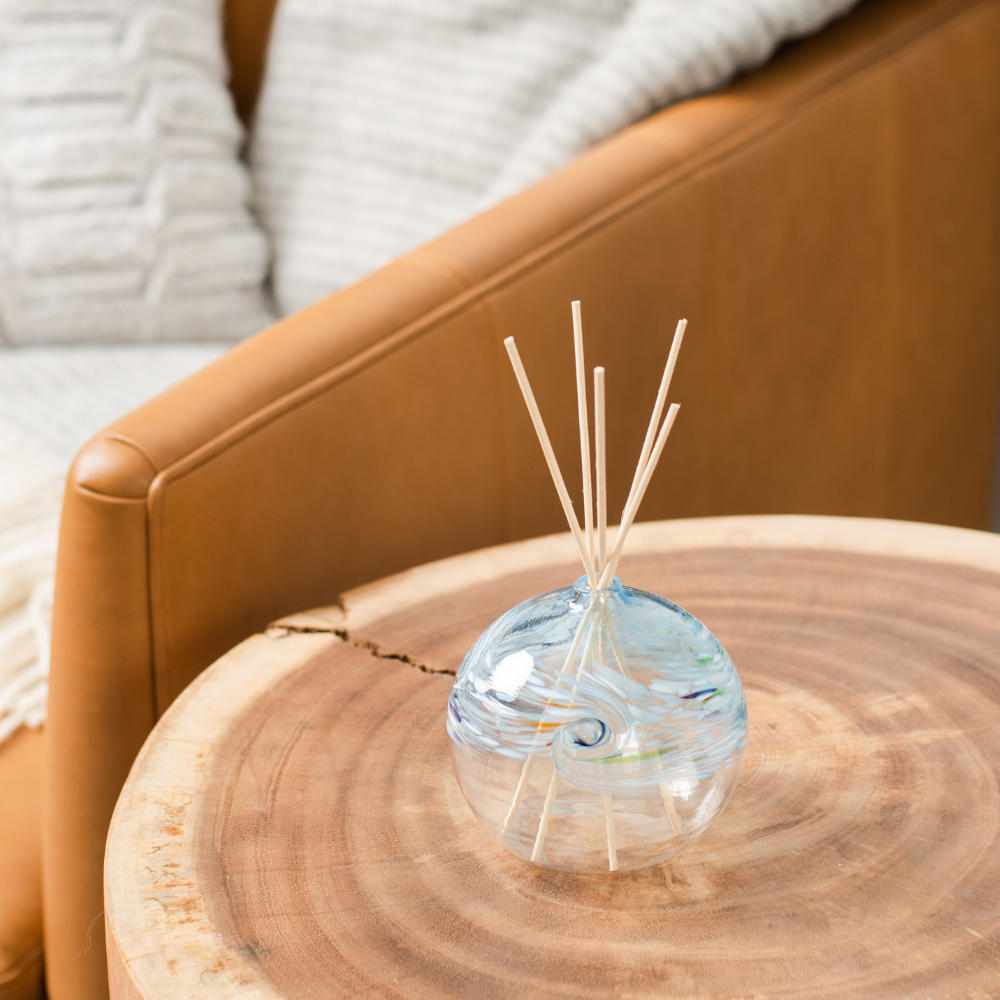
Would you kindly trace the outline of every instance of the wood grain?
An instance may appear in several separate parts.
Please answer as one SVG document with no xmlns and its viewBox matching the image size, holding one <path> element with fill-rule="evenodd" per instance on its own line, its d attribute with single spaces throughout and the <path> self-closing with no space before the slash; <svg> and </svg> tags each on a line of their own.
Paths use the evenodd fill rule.
<svg viewBox="0 0 1000 1000">
<path fill-rule="evenodd" d="M 971 532 L 869 522 L 745 518 L 648 527 L 621 565 L 625 581 L 675 598 L 717 631 L 739 667 L 748 695 L 750 734 L 745 773 L 728 810 L 689 854 L 659 869 L 605 876 L 572 876 L 524 864 L 495 845 L 472 817 L 453 778 L 442 717 L 453 670 L 481 628 L 518 599 L 573 578 L 574 564 L 547 561 L 566 540 L 547 539 L 447 561 L 345 596 L 342 608 L 287 621 L 240 646 L 203 675 L 164 717 L 137 763 L 116 812 L 106 862 L 109 941 L 134 990 L 113 989 L 114 997 L 583 997 L 905 999 L 909 997 L 997 997 L 1000 988 L 1000 539 Z M 419 601 L 421 574 L 431 597 Z M 378 619 L 379 592 L 389 613 Z"/>
</svg>

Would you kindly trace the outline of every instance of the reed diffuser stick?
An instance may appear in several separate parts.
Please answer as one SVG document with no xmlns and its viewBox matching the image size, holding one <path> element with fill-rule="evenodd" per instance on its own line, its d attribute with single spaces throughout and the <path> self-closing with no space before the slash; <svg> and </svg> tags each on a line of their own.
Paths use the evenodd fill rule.
<svg viewBox="0 0 1000 1000">
<path fill-rule="evenodd" d="M 595 445 L 595 466 L 598 545 L 597 550 L 596 570 L 598 574 L 602 572 L 607 560 L 607 467 L 605 377 L 605 369 L 597 366 L 594 370 Z"/>
<path fill-rule="evenodd" d="M 631 672 L 627 665 L 626 657 L 611 614 L 607 612 L 606 616 L 610 640 L 617 664 L 621 673 L 627 678 L 631 678 Z"/>
<path fill-rule="evenodd" d="M 654 405 L 644 441 L 626 503 L 626 508 L 633 496 L 649 458 L 656 436 L 674 370 L 683 341 L 687 320 L 682 318 L 677 325 Z"/>
<path fill-rule="evenodd" d="M 597 579 L 593 561 L 575 513 L 532 390 L 513 337 L 508 337 L 504 342 L 542 449 L 559 498 L 582 560 L 590 586 L 595 586 Z"/>
<path fill-rule="evenodd" d="M 567 674 L 574 655 L 580 644 L 580 637 L 585 626 L 589 625 L 576 674 L 577 682 L 584 673 L 593 657 L 594 645 L 600 631 L 601 623 L 606 616 L 606 607 L 601 595 L 592 591 L 589 606 L 577 630 L 563 669 L 563 674 Z M 555 798 L 554 788 L 558 771 L 555 770 L 550 788 L 551 795 L 547 794 L 539 820 L 539 825 L 532 854 L 532 860 L 538 860 L 542 852 L 550 821 Z M 569 698 L 571 703 L 578 689 L 575 682 Z"/>
<path fill-rule="evenodd" d="M 623 547 L 626 538 L 656 467 L 679 410 L 679 404 L 674 403 L 670 407 L 639 483 L 623 514 L 614 549 L 603 571 L 597 588 L 603 590 L 611 585 Z"/>
<path fill-rule="evenodd" d="M 603 793 L 603 803 L 605 819 L 609 862 L 609 870 L 613 872 L 618 869 L 616 842 L 614 822 L 613 803 L 611 794 L 608 790 Z"/>
<path fill-rule="evenodd" d="M 540 861 L 555 799 L 559 781 L 559 770 L 553 770 L 546 796 L 531 856 L 533 862 Z"/>
<path fill-rule="evenodd" d="M 668 783 L 662 781 L 659 785 L 665 808 L 671 828 L 676 836 L 682 835 L 683 830 L 683 825 L 678 815 Z"/>
<path fill-rule="evenodd" d="M 592 561 L 595 555 L 593 498 L 586 381 L 582 324 L 581 304 L 578 299 L 571 303 L 573 326 L 579 428 L 581 451 L 581 471 L 583 487 L 584 521 L 584 531 Z M 600 574 L 601 566 L 599 563 L 595 568 L 595 573 Z"/>
<path fill-rule="evenodd" d="M 588 643 L 590 634 L 586 629 L 591 629 L 597 606 L 593 602 L 586 612 L 582 615 L 562 669 L 562 675 L 557 679 L 556 689 L 562 684 L 562 676 L 568 676 L 570 668 L 586 632 Z M 511 823 L 518 810 L 526 788 L 533 755 L 529 753 L 525 760 L 512 803 L 505 818 L 501 833 L 505 836 L 508 831 Z M 581 662 L 581 670 L 588 654 L 588 646 L 585 642 Z M 541 732 L 543 723 L 539 722 L 537 733 Z M 547 820 L 545 826 L 547 830 Z"/>
<path fill-rule="evenodd" d="M 515 794 L 504 820 L 501 832 L 501 836 L 506 836 L 510 825 L 519 808 L 527 783 L 531 766 L 534 756 L 529 753 L 526 758 L 515 790 Z"/>
</svg>

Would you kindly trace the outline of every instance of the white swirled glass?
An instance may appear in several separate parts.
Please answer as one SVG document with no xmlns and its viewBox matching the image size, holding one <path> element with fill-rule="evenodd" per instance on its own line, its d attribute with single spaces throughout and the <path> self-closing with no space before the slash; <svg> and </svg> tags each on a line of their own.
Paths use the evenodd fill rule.
<svg viewBox="0 0 1000 1000">
<path fill-rule="evenodd" d="M 689 613 L 662 597 L 614 582 L 608 590 L 590 590 L 583 576 L 572 586 L 535 596 L 507 612 L 486 629 L 467 654 L 452 686 L 447 721 L 459 783 L 472 809 L 493 837 L 517 856 L 553 868 L 582 873 L 639 869 L 673 859 L 696 840 L 729 803 L 743 763 L 747 727 L 744 691 L 733 662 L 713 633 Z"/>
</svg>

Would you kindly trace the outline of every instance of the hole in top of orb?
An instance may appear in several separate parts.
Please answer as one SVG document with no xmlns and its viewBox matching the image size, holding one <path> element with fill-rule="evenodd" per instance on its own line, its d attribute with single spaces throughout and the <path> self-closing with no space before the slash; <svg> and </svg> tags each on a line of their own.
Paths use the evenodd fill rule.
<svg viewBox="0 0 1000 1000">
<path fill-rule="evenodd" d="M 605 740 L 608 730 L 604 723 L 598 719 L 588 718 L 569 725 L 569 730 L 576 744 L 585 747 L 595 747 Z"/>
</svg>

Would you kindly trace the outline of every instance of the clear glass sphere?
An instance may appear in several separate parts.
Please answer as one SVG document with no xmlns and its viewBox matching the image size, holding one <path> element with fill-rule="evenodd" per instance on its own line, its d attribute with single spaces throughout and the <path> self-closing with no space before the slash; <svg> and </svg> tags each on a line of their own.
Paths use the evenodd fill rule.
<svg viewBox="0 0 1000 1000">
<path fill-rule="evenodd" d="M 502 615 L 478 639 L 464 659 L 451 691 L 447 722 L 459 783 L 476 816 L 498 842 L 520 857 L 550 867 L 581 873 L 637 869 L 670 860 L 693 843 L 727 805 L 738 779 L 745 751 L 747 723 L 743 688 L 733 662 L 711 631 L 683 609 L 659 596 L 614 582 L 609 590 L 590 590 L 584 576 L 575 585 L 535 596 Z"/>
</svg>

